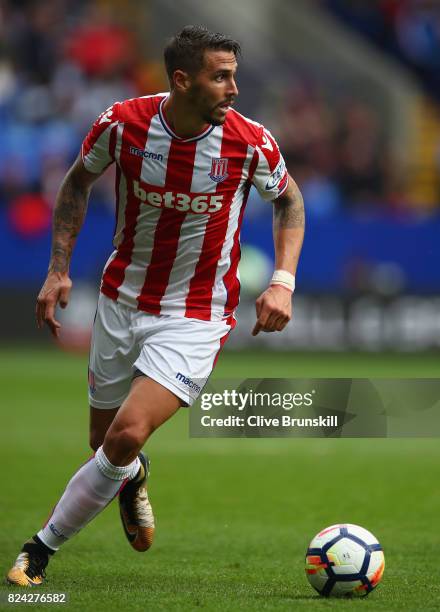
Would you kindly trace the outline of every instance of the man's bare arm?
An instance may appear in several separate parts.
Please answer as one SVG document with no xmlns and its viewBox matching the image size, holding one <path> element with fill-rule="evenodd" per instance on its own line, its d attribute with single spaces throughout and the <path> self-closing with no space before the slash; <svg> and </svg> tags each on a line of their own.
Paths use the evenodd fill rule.
<svg viewBox="0 0 440 612">
<path fill-rule="evenodd" d="M 289 183 L 285 193 L 274 201 L 274 218 L 273 225 L 275 256 L 275 269 L 284 269 L 295 275 L 303 241 L 305 225 L 305 217 L 303 197 L 295 181 L 289 175 Z"/>
<path fill-rule="evenodd" d="M 89 195 L 91 187 L 97 175 L 92 174 L 85 169 L 82 160 L 78 158 L 65 176 L 58 193 L 53 215 L 52 240 L 52 248 L 48 272 L 58 272 L 62 274 L 68 273 L 73 247 L 86 215 Z"/>
<path fill-rule="evenodd" d="M 273 229 L 275 256 L 275 269 L 285 271 L 295 275 L 304 237 L 305 219 L 303 198 L 299 189 L 294 180 L 289 176 L 288 186 L 284 194 L 274 201 L 274 210 Z M 292 308 L 290 291 L 282 286 L 278 285 L 271 285 L 256 301 L 257 321 L 251 335 L 256 335 L 261 331 L 271 332 L 276 331 L 282 331 L 289 321 L 291 317 Z"/>
<path fill-rule="evenodd" d="M 58 192 L 53 215 L 52 234 L 52 246 L 47 278 L 37 298 L 36 313 L 37 322 L 39 329 L 46 323 L 54 336 L 58 335 L 60 324 L 55 318 L 55 310 L 58 303 L 64 309 L 67 305 L 72 284 L 69 274 L 70 261 L 75 242 L 84 221 L 87 209 L 89 195 L 92 185 L 100 175 L 91 173 L 86 170 L 79 156 L 67 173 Z"/>
</svg>

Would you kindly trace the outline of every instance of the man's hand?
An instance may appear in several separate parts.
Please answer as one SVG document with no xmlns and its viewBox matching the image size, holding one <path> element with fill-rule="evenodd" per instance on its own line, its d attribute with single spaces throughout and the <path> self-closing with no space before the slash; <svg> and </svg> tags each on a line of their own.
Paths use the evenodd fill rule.
<svg viewBox="0 0 440 612">
<path fill-rule="evenodd" d="M 38 295 L 36 307 L 36 316 L 38 328 L 41 329 L 46 322 L 54 338 L 58 336 L 61 325 L 55 318 L 55 310 L 58 302 L 61 308 L 65 308 L 68 303 L 72 285 L 72 281 L 67 274 L 58 272 L 49 272 L 45 282 Z"/>
<path fill-rule="evenodd" d="M 271 285 L 256 301 L 256 307 L 257 321 L 252 331 L 252 335 L 255 336 L 261 331 L 267 332 L 282 331 L 291 318 L 292 308 L 292 293 L 287 289 L 280 285 Z"/>
</svg>

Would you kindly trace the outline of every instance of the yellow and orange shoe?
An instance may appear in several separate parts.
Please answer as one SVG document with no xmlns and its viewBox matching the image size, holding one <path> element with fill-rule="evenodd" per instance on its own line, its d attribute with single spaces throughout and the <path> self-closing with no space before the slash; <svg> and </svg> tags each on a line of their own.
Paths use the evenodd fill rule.
<svg viewBox="0 0 440 612">
<path fill-rule="evenodd" d="M 154 517 L 151 505 L 148 496 L 146 484 L 149 474 L 149 459 L 140 452 L 139 457 L 141 464 L 138 474 L 133 480 L 128 482 L 119 494 L 119 505 L 121 520 L 125 534 L 129 542 L 134 549 L 139 552 L 143 552 L 149 549 L 153 541 L 155 527 L 154 522 Z"/>
<path fill-rule="evenodd" d="M 22 549 L 16 560 L 14 565 L 7 574 L 6 579 L 9 584 L 25 587 L 33 587 L 41 585 L 44 581 L 45 577 L 45 569 L 49 560 L 49 556 L 40 545 L 33 540 L 30 540 L 24 544 Z"/>
</svg>

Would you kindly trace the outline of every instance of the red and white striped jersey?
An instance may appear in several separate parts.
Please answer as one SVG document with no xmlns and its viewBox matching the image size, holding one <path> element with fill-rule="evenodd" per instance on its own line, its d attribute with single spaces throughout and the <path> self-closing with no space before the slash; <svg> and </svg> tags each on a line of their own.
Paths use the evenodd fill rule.
<svg viewBox="0 0 440 612">
<path fill-rule="evenodd" d="M 114 238 L 115 249 L 104 268 L 101 290 L 107 296 L 131 307 L 155 314 L 171 314 L 211 321 L 226 318 L 232 314 L 238 303 L 240 286 L 238 272 L 240 253 L 239 234 L 244 211 L 250 188 L 253 183 L 265 200 L 272 200 L 282 194 L 287 187 L 288 179 L 284 162 L 274 138 L 263 126 L 230 109 L 222 126 L 211 126 L 198 136 L 185 139 L 179 138 L 167 124 L 162 108 L 168 94 L 164 93 L 116 103 L 99 116 L 82 144 L 82 157 L 86 170 L 99 174 L 111 163 L 116 162 L 116 224 Z"/>
</svg>

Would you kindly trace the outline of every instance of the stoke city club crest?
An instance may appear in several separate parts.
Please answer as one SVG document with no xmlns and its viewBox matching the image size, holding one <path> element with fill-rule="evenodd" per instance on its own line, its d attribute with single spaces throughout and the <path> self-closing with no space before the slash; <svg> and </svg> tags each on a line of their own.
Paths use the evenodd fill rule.
<svg viewBox="0 0 440 612">
<path fill-rule="evenodd" d="M 225 180 L 228 176 L 227 170 L 228 166 L 228 158 L 223 157 L 221 158 L 212 158 L 211 169 L 209 176 L 215 182 L 219 183 Z"/>
</svg>

